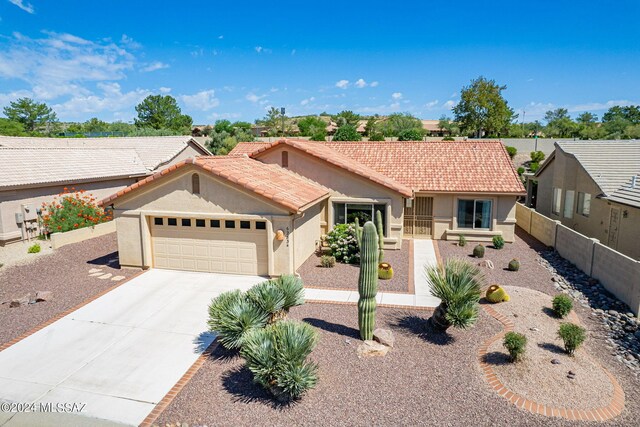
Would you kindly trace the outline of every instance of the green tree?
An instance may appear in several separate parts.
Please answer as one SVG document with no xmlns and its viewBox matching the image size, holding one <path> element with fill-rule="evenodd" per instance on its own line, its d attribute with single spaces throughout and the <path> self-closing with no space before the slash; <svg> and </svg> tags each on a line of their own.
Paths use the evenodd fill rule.
<svg viewBox="0 0 640 427">
<path fill-rule="evenodd" d="M 417 118 L 408 113 L 394 113 L 389 115 L 380 126 L 381 131 L 385 136 L 394 137 L 400 137 L 400 135 L 409 131 L 416 131 L 412 136 L 416 136 L 418 132 L 422 134 L 423 130 L 421 121 Z M 421 135 L 418 139 L 422 139 Z"/>
<path fill-rule="evenodd" d="M 21 98 L 12 102 L 8 106 L 3 109 L 5 116 L 12 121 L 21 123 L 24 128 L 27 132 L 34 132 L 39 128 L 46 127 L 49 133 L 52 124 L 57 123 L 57 117 L 55 112 L 46 103 L 39 103 L 27 98 Z"/>
<path fill-rule="evenodd" d="M 547 136 L 565 138 L 572 137 L 577 135 L 578 128 L 575 122 L 571 118 L 568 113 L 568 110 L 564 108 L 558 108 L 558 109 L 546 112 L 545 117 L 545 121 L 547 122 L 546 129 Z"/>
<path fill-rule="evenodd" d="M 224 155 L 229 153 L 235 146 L 239 142 L 249 142 L 254 140 L 253 134 L 251 131 L 251 124 L 246 122 L 238 122 L 232 123 L 228 120 L 217 120 L 209 135 L 210 139 L 206 144 L 208 149 L 215 155 Z"/>
<path fill-rule="evenodd" d="M 357 131 L 355 126 L 347 124 L 344 124 L 337 129 L 332 140 L 337 141 L 361 141 L 361 135 Z"/>
<path fill-rule="evenodd" d="M 424 133 L 422 129 L 418 129 L 414 128 L 415 129 L 408 129 L 401 131 L 398 135 L 398 140 L 401 141 L 419 141 L 423 139 Z"/>
<path fill-rule="evenodd" d="M 283 135 L 282 124 L 284 119 L 286 122 L 286 116 L 282 116 L 280 109 L 273 107 L 271 107 L 267 112 L 264 118 L 256 120 L 256 124 L 267 128 L 267 135 L 272 136 Z"/>
<path fill-rule="evenodd" d="M 313 141 L 320 141 L 325 142 L 326 140 L 326 136 L 327 134 L 326 129 L 318 129 L 311 135 L 310 140 Z"/>
<path fill-rule="evenodd" d="M 22 123 L 4 118 L 0 118 L 0 135 L 11 136 L 25 136 L 27 135 L 22 124 Z"/>
<path fill-rule="evenodd" d="M 107 132 L 109 129 L 109 124 L 95 117 L 84 122 L 83 127 L 85 132 Z"/>
<path fill-rule="evenodd" d="M 456 136 L 460 135 L 460 129 L 458 125 L 448 117 L 446 115 L 442 115 L 439 120 L 438 127 L 439 129 L 447 132 L 451 136 Z"/>
<path fill-rule="evenodd" d="M 585 112 L 581 114 L 576 118 L 576 122 L 583 124 L 592 124 L 596 123 L 598 119 L 597 115 L 595 115 L 589 112 Z"/>
<path fill-rule="evenodd" d="M 191 131 L 192 119 L 190 116 L 182 114 L 181 110 L 177 103 L 176 99 L 169 95 L 149 95 L 139 104 L 135 108 L 138 115 L 135 121 L 136 126 L 140 128 L 166 129 L 179 130 L 188 133 Z"/>
<path fill-rule="evenodd" d="M 384 134 L 381 132 L 372 132 L 369 137 L 369 141 L 376 141 L 381 142 L 386 141 Z"/>
<path fill-rule="evenodd" d="M 365 125 L 365 129 L 364 136 L 366 136 L 370 137 L 374 134 L 377 133 L 378 124 L 378 120 L 376 116 L 371 116 L 367 121 Z"/>
<path fill-rule="evenodd" d="M 297 125 L 301 136 L 311 136 L 317 133 L 321 130 L 323 131 L 326 129 L 327 123 L 323 120 L 318 117 L 314 116 L 308 116 L 298 120 Z"/>
<path fill-rule="evenodd" d="M 358 124 L 361 119 L 361 116 L 357 114 L 350 110 L 344 110 L 336 115 L 332 116 L 332 121 L 334 121 L 338 127 L 342 127 L 344 125 L 349 125 L 357 128 Z"/>
<path fill-rule="evenodd" d="M 509 106 L 502 93 L 508 87 L 496 84 L 495 80 L 489 80 L 481 76 L 471 81 L 470 85 L 462 88 L 460 102 L 452 110 L 454 114 L 454 121 L 459 124 L 463 132 L 469 135 L 474 135 L 478 137 L 487 136 L 499 136 L 506 133 L 510 124 L 517 116 Z"/>
<path fill-rule="evenodd" d="M 120 121 L 115 121 L 117 122 L 109 123 L 108 126 L 107 131 L 112 132 L 121 133 L 125 135 L 128 135 L 132 133 L 136 130 L 136 128 L 133 124 L 127 123 Z"/>
<path fill-rule="evenodd" d="M 610 108 L 603 116 L 603 123 L 609 122 L 617 118 L 621 118 L 627 121 L 632 124 L 640 124 L 640 106 L 633 106 L 615 106 Z"/>
</svg>

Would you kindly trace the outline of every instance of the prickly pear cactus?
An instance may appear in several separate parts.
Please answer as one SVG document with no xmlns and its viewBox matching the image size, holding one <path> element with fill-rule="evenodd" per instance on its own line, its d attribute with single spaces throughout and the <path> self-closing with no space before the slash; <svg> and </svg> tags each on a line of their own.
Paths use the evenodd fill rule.
<svg viewBox="0 0 640 427">
<path fill-rule="evenodd" d="M 358 309 L 358 321 L 361 339 L 364 340 L 372 340 L 375 323 L 376 303 L 376 299 L 378 280 L 378 238 L 375 225 L 370 221 L 363 226 L 360 250 L 361 257 L 360 262 L 360 269 L 358 287 L 359 294 Z"/>
</svg>

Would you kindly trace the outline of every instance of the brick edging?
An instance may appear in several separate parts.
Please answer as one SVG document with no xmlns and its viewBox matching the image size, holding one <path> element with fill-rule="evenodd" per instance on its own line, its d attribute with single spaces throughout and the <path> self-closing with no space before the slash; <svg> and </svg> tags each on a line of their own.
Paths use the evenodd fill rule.
<svg viewBox="0 0 640 427">
<path fill-rule="evenodd" d="M 594 360 L 607 375 L 613 386 L 613 396 L 610 403 L 606 406 L 584 410 L 555 407 L 548 405 L 543 405 L 525 398 L 511 391 L 500 381 L 490 365 L 484 361 L 489 347 L 496 341 L 502 338 L 506 333 L 514 330 L 514 323 L 508 318 L 489 306 L 483 304 L 484 311 L 497 320 L 503 325 L 503 330 L 484 342 L 478 350 L 478 359 L 484 378 L 494 391 L 518 407 L 532 413 L 552 417 L 559 417 L 571 420 L 594 421 L 605 421 L 620 415 L 624 409 L 625 395 L 619 383 L 609 371 Z M 577 320 L 577 316 L 572 312 L 572 318 Z"/>
<path fill-rule="evenodd" d="M 38 325 L 32 329 L 15 338 L 12 340 L 0 345 L 0 353 L 19 342 L 68 315 L 77 310 L 94 301 L 100 297 L 123 285 L 133 279 L 146 272 L 148 270 L 142 270 L 127 278 L 121 281 L 115 285 L 106 289 L 84 301 L 56 315 L 50 319 Z"/>
</svg>

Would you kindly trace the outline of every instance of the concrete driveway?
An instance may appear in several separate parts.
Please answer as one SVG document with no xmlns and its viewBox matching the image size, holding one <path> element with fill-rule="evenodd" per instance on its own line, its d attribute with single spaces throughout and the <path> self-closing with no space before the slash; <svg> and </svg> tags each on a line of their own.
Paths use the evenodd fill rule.
<svg viewBox="0 0 640 427">
<path fill-rule="evenodd" d="M 35 425 L 110 425 L 114 423 L 138 426 L 216 337 L 207 331 L 207 307 L 212 298 L 224 291 L 234 289 L 246 289 L 265 279 L 260 277 L 197 273 L 166 270 L 150 270 L 12 346 L 0 353 L 0 401 L 9 402 L 47 404 L 65 403 L 77 414 L 9 413 L 5 404 L 0 412 L 0 426 Z"/>
</svg>

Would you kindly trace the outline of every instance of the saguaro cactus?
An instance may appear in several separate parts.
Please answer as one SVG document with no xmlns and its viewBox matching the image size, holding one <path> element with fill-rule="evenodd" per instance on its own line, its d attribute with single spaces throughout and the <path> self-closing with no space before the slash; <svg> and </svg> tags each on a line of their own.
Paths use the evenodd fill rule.
<svg viewBox="0 0 640 427">
<path fill-rule="evenodd" d="M 384 255 L 384 251 L 383 247 L 384 243 L 384 235 L 382 219 L 381 211 L 377 210 L 376 213 L 376 222 L 378 237 L 378 263 L 383 262 Z"/>
<path fill-rule="evenodd" d="M 375 321 L 376 303 L 376 299 L 378 279 L 378 238 L 375 225 L 370 220 L 364 224 L 362 235 L 360 250 L 361 255 L 358 288 L 359 293 L 358 310 L 358 320 L 361 339 L 366 340 L 372 340 Z"/>
<path fill-rule="evenodd" d="M 355 233 L 357 242 L 359 247 L 361 247 L 362 233 L 363 231 L 359 224 L 359 220 L 358 217 L 355 217 L 354 222 Z"/>
</svg>

